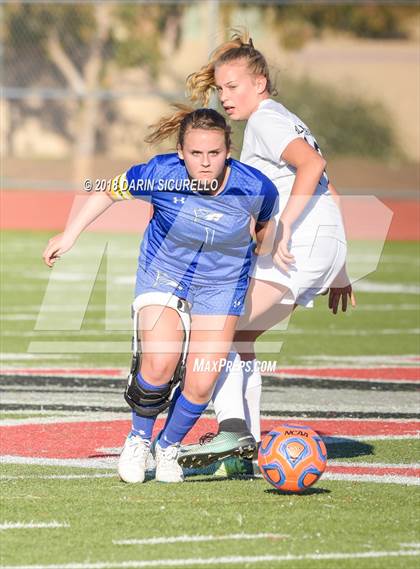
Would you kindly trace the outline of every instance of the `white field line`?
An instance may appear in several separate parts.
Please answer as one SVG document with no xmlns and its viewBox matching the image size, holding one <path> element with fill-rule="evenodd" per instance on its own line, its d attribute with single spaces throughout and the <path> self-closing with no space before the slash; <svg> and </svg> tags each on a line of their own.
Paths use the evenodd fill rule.
<svg viewBox="0 0 420 569">
<path fill-rule="evenodd" d="M 399 355 L 357 355 L 357 364 L 354 363 L 355 359 L 355 355 L 346 355 L 342 356 L 332 355 L 321 355 L 299 356 L 299 360 L 321 361 L 334 362 L 335 366 L 327 366 L 330 367 L 336 367 L 341 370 L 342 366 L 342 362 L 350 362 L 354 365 L 346 365 L 345 368 L 362 368 L 371 367 L 375 368 L 380 367 L 384 367 L 384 368 L 400 366 L 403 363 L 420 365 L 420 359 L 418 354 L 403 354 Z M 322 368 L 326 365 L 310 365 L 306 364 L 307 367 L 314 368 Z M 285 368 L 289 367 L 293 366 L 285 366 Z"/>
<path fill-rule="evenodd" d="M 83 563 L 52 564 L 46 565 L 24 565 L 0 566 L 0 569 L 139 569 L 157 567 L 175 567 L 209 565 L 242 565 L 248 563 L 278 563 L 294 561 L 322 560 L 366 559 L 399 557 L 420 556 L 419 550 L 400 550 L 398 551 L 376 551 L 345 553 L 319 553 L 300 555 L 290 555 L 237 556 L 202 558 L 166 559 L 145 560 L 141 561 L 135 560 L 131 561 L 111 562 L 107 561 L 103 562 Z"/>
<path fill-rule="evenodd" d="M 420 547 L 420 543 L 416 542 L 412 543 L 399 543 L 400 547 L 405 547 L 413 549 L 419 549 Z"/>
<path fill-rule="evenodd" d="M 400 303 L 388 304 L 362 304 L 357 306 L 357 311 L 367 311 L 384 312 L 400 310 L 405 311 L 413 311 L 418 310 L 419 304 Z M 89 305 L 89 311 L 101 312 L 105 309 L 110 312 L 114 312 L 120 315 L 129 313 L 126 305 L 110 305 Z M 53 314 L 72 313 L 77 311 L 79 307 L 72 306 L 49 305 L 41 307 L 44 313 L 49 312 Z M 40 311 L 41 306 L 27 306 L 23 309 L 25 310 L 24 319 L 34 319 Z M 8 315 L 16 314 L 21 315 L 23 308 L 20 306 L 8 306 L 2 313 L 2 317 Z M 39 334 L 40 330 L 33 333 Z M 42 331 L 43 334 L 48 331 Z"/>
<path fill-rule="evenodd" d="M 82 479 L 89 479 L 108 478 L 112 478 L 116 477 L 116 474 L 105 473 L 103 474 L 85 474 L 63 475 L 4 475 L 0 475 L 0 481 L 5 480 L 16 480 L 39 479 L 46 479 L 44 480 L 53 479 L 65 480 Z"/>
<path fill-rule="evenodd" d="M 100 324 L 105 324 L 109 325 L 116 324 L 127 324 L 127 331 L 131 329 L 130 322 L 131 324 L 131 318 L 129 314 L 124 317 L 117 318 L 113 317 L 99 318 L 95 318 L 95 323 Z M 23 314 L 2 314 L 2 321 L 33 321 L 37 318 L 35 314 L 31 315 Z M 72 318 L 66 317 L 66 323 L 68 327 L 71 324 L 77 324 L 81 321 L 78 317 Z M 78 331 L 71 328 L 62 330 L 61 333 L 70 332 Z M 35 331 L 41 336 L 44 330 L 40 329 Z M 60 330 L 57 328 L 56 333 Z M 56 319 L 56 316 L 52 316 Z"/>
<path fill-rule="evenodd" d="M 86 416 L 86 412 L 75 412 L 73 416 L 64 415 L 69 411 L 61 411 L 62 416 L 55 415 L 55 413 L 60 413 L 60 411 L 48 411 L 46 417 L 30 417 L 19 419 L 7 419 L 7 418 L 0 420 L 0 427 L 7 426 L 29 425 L 44 424 L 79 423 L 90 423 L 108 421 L 129 421 L 130 419 L 128 412 L 110 413 L 96 413 L 93 415 Z M 13 413 L 13 414 L 42 413 L 42 411 L 36 411 L 15 410 L 11 411 L 2 411 L 2 414 Z"/>
<path fill-rule="evenodd" d="M 380 463 L 360 462 L 352 461 L 354 462 L 338 461 L 333 459 L 329 459 L 328 463 L 335 466 L 354 467 L 382 468 L 392 468 L 407 469 L 411 469 L 415 470 L 420 468 L 420 463 Z"/>
<path fill-rule="evenodd" d="M 398 293 L 409 294 L 420 294 L 420 287 L 416 284 L 411 284 L 391 283 L 375 282 L 366 280 L 355 283 L 353 288 L 357 291 L 372 293 L 393 293 L 400 294 Z"/>
<path fill-rule="evenodd" d="M 381 312 L 407 311 L 415 311 L 419 309 L 419 304 L 414 304 L 402 303 L 400 304 L 396 303 L 394 304 L 359 304 L 357 307 L 357 311 L 370 311 Z"/>
<path fill-rule="evenodd" d="M 93 387 L 71 386 L 71 391 L 75 393 L 120 393 L 122 388 L 118 387 Z M 32 392 L 42 392 L 48 389 L 48 394 L 59 394 L 64 391 L 66 392 L 69 390 L 69 386 L 61 385 L 51 385 L 47 386 L 41 385 L 31 385 L 30 390 Z M 14 385 L 13 388 L 13 392 L 28 392 L 28 387 L 24 385 Z M 53 398 L 48 398 L 52 401 L 53 401 Z"/>
<path fill-rule="evenodd" d="M 26 337 L 35 338 L 40 336 L 44 337 L 48 337 L 50 336 L 55 338 L 57 335 L 57 331 L 53 330 L 38 331 L 34 331 L 28 332 L 18 330 L 20 331 L 8 331 L 2 332 L 2 336 L 13 337 Z M 77 336 L 96 336 L 104 334 L 103 330 L 77 330 Z M 127 335 L 128 327 L 127 330 L 113 330 L 112 333 L 114 335 Z"/>
<path fill-rule="evenodd" d="M 25 457 L 4 456 L 0 458 L 0 464 L 18 464 L 48 466 L 55 466 L 85 468 L 96 469 L 110 469 L 115 470 L 117 462 L 117 457 L 102 459 L 52 459 Z M 420 485 L 420 478 L 417 478 L 409 476 L 389 475 L 348 474 L 342 473 L 331 473 L 327 472 L 323 474 L 323 480 L 366 482 L 402 484 L 405 485 Z M 4 479 L 8 478 L 6 474 Z M 108 477 L 115 476 L 113 474 Z"/>
<path fill-rule="evenodd" d="M 323 329 L 311 330 L 291 327 L 283 331 L 278 331 L 284 334 L 291 335 L 295 335 L 310 334 L 330 336 L 332 335 L 341 336 L 367 336 L 371 337 L 373 335 L 377 336 L 386 335 L 416 335 L 420 334 L 420 328 L 392 328 L 386 329 L 386 328 L 375 330 L 365 330 L 361 329 L 359 330 L 345 329 L 341 330 L 337 329 L 329 329 L 327 330 Z"/>
<path fill-rule="evenodd" d="M 353 435 L 346 437 L 342 435 L 335 437 L 331 436 L 323 437 L 323 441 L 326 443 L 343 444 L 351 444 L 352 441 L 365 441 L 388 440 L 399 440 L 414 439 L 416 440 L 420 438 L 420 436 L 417 432 L 417 434 L 393 435 Z"/>
<path fill-rule="evenodd" d="M 60 411 L 50 411 L 46 412 L 51 416 L 45 417 L 30 417 L 19 419 L 7 419 L 7 418 L 0 420 L 0 427 L 5 426 L 30 425 L 42 424 L 81 423 L 91 423 L 107 421 L 129 421 L 130 419 L 127 412 L 122 411 L 117 413 L 107 412 L 86 416 L 86 412 L 74 412 L 74 416 L 63 415 L 69 411 L 62 411 L 63 416 L 56 416 L 55 413 L 60 413 Z M 16 414 L 25 413 L 25 410 L 15 410 L 9 412 Z M 42 411 L 33 410 L 27 413 L 42 413 Z M 2 413 L 7 413 L 7 411 L 2 411 Z"/>
<path fill-rule="evenodd" d="M 420 486 L 420 479 L 415 477 L 394 475 L 379 475 L 357 474 L 350 474 L 325 472 L 322 476 L 323 480 L 356 482 L 388 484 L 395 484 L 413 486 Z"/>
<path fill-rule="evenodd" d="M 4 456 L 0 456 L 0 464 L 17 464 L 30 465 L 51 466 L 83 468 L 100 469 L 115 469 L 118 457 L 113 457 L 111 458 L 105 457 L 101 459 L 62 459 L 30 457 L 10 456 L 6 455 Z"/>
<path fill-rule="evenodd" d="M 7 522 L 0 524 L 0 531 L 8 530 L 21 529 L 43 529 L 68 528 L 71 526 L 67 523 L 62 523 L 55 521 L 43 523 L 31 522 L 26 523 L 22 522 Z"/>
<path fill-rule="evenodd" d="M 356 364 L 354 355 L 346 355 L 342 356 L 330 355 L 321 355 L 299 356 L 298 359 L 304 361 L 310 361 L 329 362 L 328 368 L 333 368 L 342 369 L 345 362 L 345 368 L 355 368 L 355 369 L 401 367 L 401 364 L 412 365 L 416 366 L 420 365 L 420 358 L 418 354 L 406 354 L 394 355 L 380 355 L 376 356 L 366 355 L 358 355 Z M 110 371 L 108 367 L 94 366 L 96 367 L 81 365 L 77 367 L 78 370 L 77 375 L 70 367 L 67 372 L 63 370 L 63 366 L 56 366 L 53 364 L 48 365 L 48 372 L 43 372 L 41 377 L 47 377 L 58 373 L 63 377 L 72 377 L 76 376 L 91 377 L 92 370 L 95 372 L 95 376 L 108 379 L 126 378 L 128 372 L 128 368 L 111 368 L 116 373 L 113 375 L 101 375 L 101 372 L 105 372 Z M 39 370 L 44 370 L 45 366 L 39 367 L 22 367 L 22 365 L 10 365 L 3 367 L 1 373 L 5 375 L 11 375 L 15 374 L 32 376 Z M 310 369 L 324 369 L 326 364 L 308 364 L 306 363 L 302 365 L 294 364 L 282 364 L 277 371 L 286 371 L 290 368 L 303 367 Z M 25 355 L 22 351 L 21 353 L 3 353 L 8 359 L 18 361 L 20 356 Z M 25 354 L 32 358 L 33 354 Z M 49 359 L 47 354 L 45 359 Z M 67 359 L 71 359 L 68 355 Z M 84 376 L 83 370 L 86 372 Z"/>
<path fill-rule="evenodd" d="M 47 353 L 43 354 L 36 354 L 20 352 L 21 353 L 6 353 L 0 354 L 0 361 L 10 361 L 35 360 L 49 360 L 53 359 L 62 360 L 68 360 L 81 359 L 77 354 L 67 355 L 69 354 L 51 354 Z"/>
<path fill-rule="evenodd" d="M 187 535 L 168 537 L 160 537 L 145 539 L 112 540 L 114 545 L 146 545 L 163 544 L 184 542 L 182 543 L 215 541 L 230 540 L 246 540 L 267 539 L 271 539 L 275 540 L 280 539 L 285 539 L 291 536 L 287 535 L 267 533 L 251 534 L 246 534 L 243 533 L 239 534 L 231 534 L 219 536 L 211 535 Z"/>
<path fill-rule="evenodd" d="M 72 312 L 80 307 L 73 305 L 46 304 L 48 305 L 26 305 L 23 309 L 21 305 L 10 305 L 4 308 L 4 313 L 20 313 L 24 310 L 25 313 L 38 313 L 42 307 L 43 312 L 57 312 L 59 313 Z M 116 311 L 123 309 L 128 313 L 129 311 L 127 308 L 128 304 L 108 304 L 104 305 L 100 304 L 89 304 L 89 310 L 103 310 L 105 305 L 107 310 Z"/>
</svg>

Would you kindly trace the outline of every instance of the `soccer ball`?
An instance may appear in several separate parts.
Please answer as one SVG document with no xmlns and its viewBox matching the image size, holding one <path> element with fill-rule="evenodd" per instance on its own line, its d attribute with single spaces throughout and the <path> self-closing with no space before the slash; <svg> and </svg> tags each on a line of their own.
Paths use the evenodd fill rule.
<svg viewBox="0 0 420 569">
<path fill-rule="evenodd" d="M 320 436 L 309 427 L 284 424 L 276 430 L 271 431 L 262 439 L 258 454 L 258 464 L 264 478 L 277 489 L 288 492 L 301 492 L 313 485 L 320 477 L 326 468 L 327 456 L 326 447 Z"/>
</svg>

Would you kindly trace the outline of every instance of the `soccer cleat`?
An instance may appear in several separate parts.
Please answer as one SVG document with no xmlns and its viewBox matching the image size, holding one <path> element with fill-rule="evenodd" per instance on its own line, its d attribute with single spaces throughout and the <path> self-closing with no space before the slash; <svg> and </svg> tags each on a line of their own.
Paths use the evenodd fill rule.
<svg viewBox="0 0 420 569">
<path fill-rule="evenodd" d="M 144 481 L 147 462 L 150 451 L 150 443 L 139 436 L 129 435 L 127 438 L 119 459 L 118 466 L 118 473 L 122 481 L 129 483 L 140 483 Z"/>
<path fill-rule="evenodd" d="M 156 468 L 155 451 L 151 446 L 151 450 L 149 454 L 148 455 L 146 463 L 146 471 L 155 471 Z"/>
<path fill-rule="evenodd" d="M 179 464 L 184 468 L 201 468 L 209 465 L 215 462 L 232 456 L 252 459 L 256 448 L 256 443 L 251 433 L 246 431 L 239 433 L 221 431 L 216 435 L 209 433 L 200 438 L 199 444 L 184 446 L 178 460 Z"/>
<path fill-rule="evenodd" d="M 245 458 L 232 456 L 217 462 L 213 465 L 216 467 L 213 476 L 218 477 L 234 478 L 249 477 L 254 477 L 260 475 L 260 473 L 257 462 L 253 460 Z"/>
<path fill-rule="evenodd" d="M 155 447 L 156 472 L 155 479 L 160 482 L 172 483 L 183 482 L 184 478 L 182 467 L 178 463 L 178 457 L 180 449 L 180 444 L 171 445 L 163 449 L 158 442 Z"/>
</svg>

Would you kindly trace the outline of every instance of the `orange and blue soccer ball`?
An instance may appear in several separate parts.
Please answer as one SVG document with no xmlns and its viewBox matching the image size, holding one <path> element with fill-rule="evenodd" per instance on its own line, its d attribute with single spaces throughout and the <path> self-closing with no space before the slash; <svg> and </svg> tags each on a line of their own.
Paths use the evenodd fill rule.
<svg viewBox="0 0 420 569">
<path fill-rule="evenodd" d="M 313 485 L 320 477 L 325 470 L 327 462 L 327 453 L 325 445 L 320 436 L 310 427 L 285 424 L 277 429 L 270 432 L 262 439 L 258 454 L 258 464 L 264 478 L 277 489 L 287 492 L 301 492 Z"/>
</svg>

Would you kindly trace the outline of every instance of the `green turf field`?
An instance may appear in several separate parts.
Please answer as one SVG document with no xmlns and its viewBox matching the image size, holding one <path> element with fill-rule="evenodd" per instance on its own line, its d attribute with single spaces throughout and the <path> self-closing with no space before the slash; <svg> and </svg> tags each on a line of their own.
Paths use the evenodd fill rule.
<svg viewBox="0 0 420 569">
<path fill-rule="evenodd" d="M 4 464 L 1 473 L 0 568 L 19 567 L 70 569 L 132 569 L 136 567 L 268 567 L 346 569 L 418 568 L 419 564 L 418 487 L 399 484 L 322 480 L 304 495 L 281 495 L 261 479 L 226 480 L 213 477 L 192 477 L 183 485 L 163 485 L 152 481 L 132 487 L 119 482 L 112 469 L 81 468 Z M 86 236 L 73 258 L 60 260 L 43 308 L 41 325 L 48 330 L 34 330 L 52 272 L 42 264 L 41 253 L 50 233 L 8 232 L 3 236 L 2 295 L 3 366 L 22 367 L 128 366 L 131 339 L 129 306 L 136 263 L 136 236 L 116 236 L 111 247 L 124 251 L 124 255 L 101 260 L 105 239 L 100 235 Z M 314 310 L 297 310 L 286 332 L 272 332 L 270 342 L 285 342 L 280 355 L 261 351 L 260 358 L 277 359 L 279 365 L 364 365 L 369 357 L 405 356 L 418 353 L 419 308 L 418 285 L 419 261 L 416 243 L 386 243 L 378 270 L 363 281 L 369 285 L 357 295 L 358 307 L 344 315 L 332 316 L 325 307 L 326 299 L 320 297 Z M 419 463 L 419 440 L 412 439 L 362 441 L 328 445 L 329 459 L 342 462 L 405 465 Z M 3 412 L 0 421 L 49 419 L 62 413 Z M 353 262 L 358 272 L 369 266 L 369 255 L 356 247 Z M 67 527 L 14 529 L 2 524 L 57 523 Z M 166 543 L 118 544 L 123 540 L 165 538 Z M 52 344 L 51 353 L 35 351 L 33 342 Z M 64 353 L 60 353 L 54 342 L 66 342 Z M 191 541 L 191 536 L 207 536 L 207 541 Z M 186 541 L 168 542 L 169 538 L 184 536 Z M 80 313 L 88 306 L 79 330 Z M 63 330 L 69 324 L 74 330 Z M 108 294 L 108 313 L 105 307 Z"/>
<path fill-rule="evenodd" d="M 341 553 L 347 554 L 394 551 L 413 551 L 418 539 L 417 513 L 418 491 L 396 485 L 322 481 L 305 495 L 284 495 L 271 488 L 262 480 L 219 480 L 212 478 L 191 479 L 182 485 L 163 485 L 152 481 L 139 486 L 126 486 L 114 478 L 58 479 L 39 478 L 54 474 L 87 474 L 78 470 L 10 466 L 3 471 L 11 477 L 2 479 L 4 520 L 48 522 L 55 521 L 70 525 L 66 528 L 14 530 L 2 531 L 2 565 L 62 565 L 69 567 L 90 566 L 89 562 L 115 563 L 119 567 L 131 567 L 130 561 L 165 559 L 197 559 L 232 556 L 293 556 Z M 418 557 L 394 557 L 329 560 L 292 560 L 280 564 L 288 567 L 375 568 L 418 568 Z M 226 536 L 252 533 L 256 538 L 189 543 L 118 545 L 115 541 L 189 535 Z M 261 560 L 238 566 L 254 567 L 261 566 L 276 567 L 278 562 Z M 258 538 L 258 534 L 278 534 L 278 537 Z M 181 566 L 196 567 L 195 562 Z M 221 562 L 218 567 L 232 566 Z"/>
<path fill-rule="evenodd" d="M 131 235 L 113 236 L 108 247 L 108 256 L 102 254 L 108 238 L 104 235 L 93 234 L 82 236 L 75 252 L 63 257 L 52 271 L 42 264 L 41 254 L 50 234 L 39 232 L 6 232 L 3 238 L 3 280 L 2 284 L 3 360 L 5 365 L 32 366 L 128 366 L 131 332 L 130 307 L 133 291 L 137 252 L 137 237 Z M 420 311 L 418 281 L 420 268 L 418 243 L 390 242 L 384 248 L 377 271 L 363 280 L 372 290 L 357 293 L 358 308 L 333 317 L 326 307 L 326 297 L 319 297 L 314 310 L 299 309 L 293 316 L 286 331 L 270 331 L 260 342 L 261 347 L 266 340 L 282 346 L 281 352 L 274 353 L 261 349 L 260 359 L 275 359 L 279 365 L 325 363 L 325 358 L 347 356 L 350 363 L 357 364 L 360 356 L 416 354 L 419 348 Z M 350 246 L 354 254 L 350 261 L 351 274 L 362 274 L 373 268 L 377 247 L 361 243 Z M 39 315 L 38 329 L 34 330 Z"/>
</svg>

